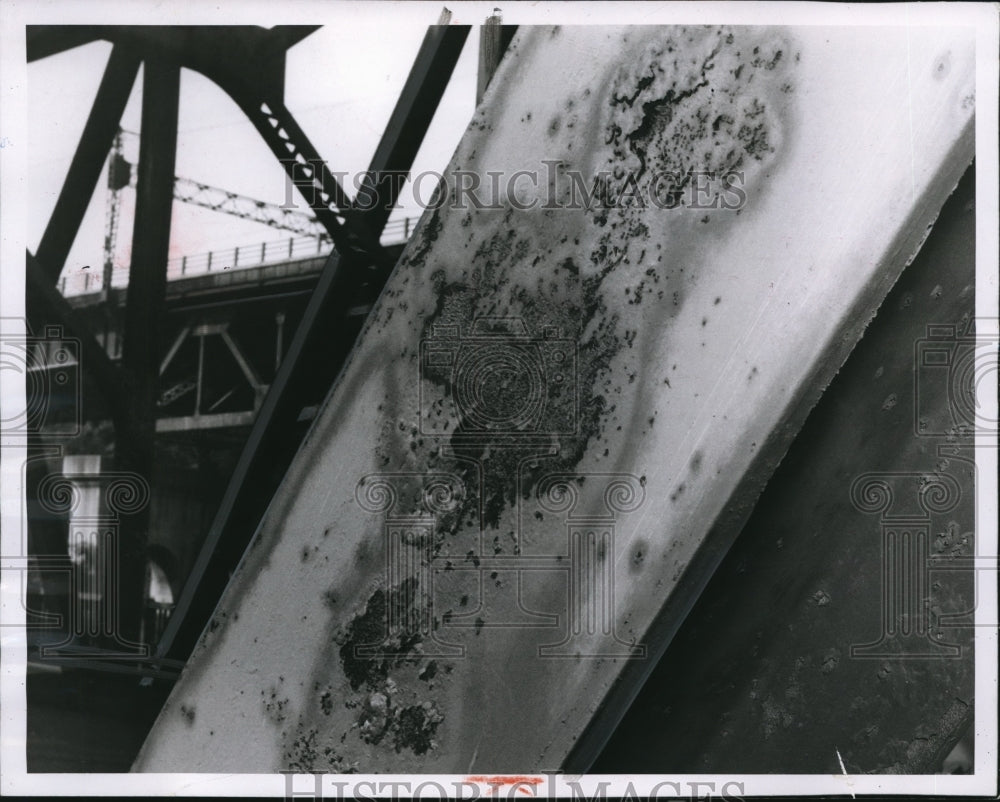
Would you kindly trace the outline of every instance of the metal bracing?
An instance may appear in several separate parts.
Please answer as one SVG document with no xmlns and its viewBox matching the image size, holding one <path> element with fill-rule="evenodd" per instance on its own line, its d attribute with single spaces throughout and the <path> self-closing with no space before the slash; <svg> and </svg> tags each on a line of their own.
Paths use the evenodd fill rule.
<svg viewBox="0 0 1000 802">
<path fill-rule="evenodd" d="M 362 213 L 365 223 L 373 230 L 383 230 L 402 189 L 403 180 L 408 174 L 423 140 L 423 133 L 429 128 L 447 83 L 442 77 L 451 75 L 471 28 L 463 26 L 436 25 L 429 27 L 420 50 L 372 159 L 371 166 L 359 191 L 360 196 L 376 197 L 380 200 Z M 417 137 L 413 132 L 422 132 Z"/>
<path fill-rule="evenodd" d="M 385 256 L 377 235 L 373 234 L 354 207 L 339 181 L 331 172 L 289 110 L 276 98 L 258 99 L 248 102 L 248 97 L 234 97 L 283 168 L 292 183 L 302 196 L 317 219 L 325 227 L 339 252 L 362 254 L 388 272 L 392 265 Z"/>
<path fill-rule="evenodd" d="M 312 215 L 297 211 L 297 207 L 273 204 L 183 177 L 175 177 L 174 192 L 175 200 L 262 224 L 273 228 L 295 232 L 313 238 L 330 239 L 325 229 Z M 138 136 L 135 132 L 119 129 L 112 150 L 108 184 L 110 192 L 106 228 L 105 253 L 105 271 L 113 252 L 119 202 L 117 193 L 123 188 L 135 184 L 132 180 L 132 165 L 122 156 L 122 135 Z"/>
<path fill-rule="evenodd" d="M 363 209 L 353 204 L 283 102 L 285 50 L 315 28 L 283 26 L 269 30 L 250 26 L 84 26 L 69 33 L 59 28 L 32 28 L 28 36 L 29 61 L 99 38 L 115 43 L 115 63 L 124 62 L 127 51 L 155 54 L 149 61 L 197 70 L 221 87 L 246 113 L 337 248 L 328 259 L 303 318 L 266 396 L 194 569 L 158 649 L 158 654 L 187 656 L 296 449 L 301 436 L 300 409 L 320 401 L 347 357 L 359 320 L 348 321 L 348 310 L 358 306 L 359 293 L 369 301 L 378 294 L 394 263 L 378 240 L 461 52 L 470 27 L 440 25 L 429 28 L 404 88 L 372 160 Z M 131 463 L 145 464 L 155 420 L 159 359 L 156 341 L 139 327 L 158 319 L 162 306 L 162 272 L 145 270 L 145 265 L 159 265 L 169 230 L 169 198 L 158 190 L 156 203 L 139 201 L 140 207 L 157 208 L 158 223 L 137 218 L 132 271 L 125 312 L 127 321 L 122 370 L 117 370 L 102 351 L 106 367 L 97 377 L 107 397 L 135 389 L 142 400 L 115 415 L 117 440 L 133 441 Z M 90 188 L 92 192 L 121 115 L 108 112 L 109 102 L 91 115 L 102 133 L 103 152 Z M 41 261 L 54 284 L 63 260 Z M 121 83 L 124 66 L 109 67 L 106 83 Z M 62 235 L 71 243 L 80 222 L 72 219 Z M 47 308 L 62 318 L 69 306 L 50 303 Z M 143 123 L 143 141 L 154 132 Z M 169 178 L 173 192 L 172 145 Z M 167 116 L 175 102 L 167 98 Z M 176 121 L 167 136 L 176 137 Z"/>
<path fill-rule="evenodd" d="M 303 433 L 297 421 L 303 407 L 326 392 L 338 373 L 353 343 L 345 340 L 343 323 L 358 287 L 366 283 L 376 284 L 369 292 L 380 290 L 388 271 L 371 269 L 367 260 L 359 259 L 355 248 L 331 253 L 256 419 L 217 512 L 171 618 L 157 648 L 158 655 L 185 660 L 193 648 L 293 456 Z M 468 26 L 432 26 L 428 30 L 402 93 L 373 158 L 369 174 L 407 173 L 443 94 L 470 30 Z M 399 189 L 391 180 L 375 188 L 378 200 L 372 207 L 370 232 L 376 237 L 386 221 L 375 211 L 395 205 Z M 282 143 L 281 128 L 270 123 L 276 109 L 267 106 L 268 118 L 262 121 Z"/>
<path fill-rule="evenodd" d="M 36 253 L 36 257 L 51 282 L 55 283 L 58 279 L 99 179 L 104 163 L 118 130 L 120 120 L 134 83 L 140 61 L 134 51 L 119 44 L 112 51 L 92 108 L 59 196 Z"/>
<path fill-rule="evenodd" d="M 235 387 L 216 399 L 203 411 L 205 377 L 211 373 L 211 367 L 205 363 L 205 337 L 219 337 L 253 394 L 252 409 L 227 414 L 244 416 L 238 425 L 246 425 L 252 422 L 253 415 L 260 408 L 268 386 L 257 373 L 248 355 L 229 332 L 229 322 L 194 325 L 186 325 L 181 328 L 160 364 L 159 373 L 161 377 L 172 362 L 183 344 L 190 338 L 196 338 L 199 357 L 196 371 L 193 375 L 173 384 L 159 394 L 158 406 L 162 408 L 193 391 L 195 395 L 193 416 L 164 416 L 157 419 L 157 431 L 182 428 L 187 430 L 203 428 L 209 428 L 209 418 L 217 422 L 222 419 L 212 413 L 235 391 Z M 178 424 L 178 420 L 184 420 L 184 425 Z"/>
<path fill-rule="evenodd" d="M 179 201 L 265 225 L 273 228 L 290 231 L 311 237 L 328 237 L 325 230 L 314 217 L 295 210 L 262 201 L 182 177 L 176 177 L 174 187 L 174 198 Z"/>
</svg>

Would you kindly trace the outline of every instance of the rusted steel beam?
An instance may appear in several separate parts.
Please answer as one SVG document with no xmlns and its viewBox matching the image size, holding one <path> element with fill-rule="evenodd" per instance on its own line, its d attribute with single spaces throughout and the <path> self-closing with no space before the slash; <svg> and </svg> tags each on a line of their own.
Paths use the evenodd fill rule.
<svg viewBox="0 0 1000 802">
<path fill-rule="evenodd" d="M 664 607 L 683 618 L 735 536 L 808 412 L 851 350 L 972 158 L 975 46 L 970 31 L 912 28 L 892 37 L 877 29 L 677 27 L 569 28 L 519 30 L 449 167 L 449 179 L 472 173 L 486 179 L 479 205 L 452 199 L 424 216 L 306 439 L 135 766 L 143 771 L 338 770 L 463 773 L 536 771 L 561 766 L 604 699 L 612 699 L 626 662 L 655 659 L 668 645 L 655 623 Z"/>
</svg>

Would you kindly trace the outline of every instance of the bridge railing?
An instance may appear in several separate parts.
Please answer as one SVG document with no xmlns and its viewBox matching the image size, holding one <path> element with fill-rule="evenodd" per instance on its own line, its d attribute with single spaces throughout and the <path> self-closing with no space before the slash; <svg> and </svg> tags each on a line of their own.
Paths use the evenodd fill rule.
<svg viewBox="0 0 1000 802">
<path fill-rule="evenodd" d="M 167 271 L 168 280 L 204 273 L 258 266 L 266 264 L 305 258 L 326 253 L 332 249 L 332 243 L 326 235 L 314 237 L 298 237 L 214 251 L 190 256 L 186 255 L 168 260 Z"/>
<path fill-rule="evenodd" d="M 167 281 L 226 270 L 234 270 L 308 258 L 329 253 L 332 249 L 332 242 L 326 232 L 316 236 L 302 236 L 241 246 L 172 258 L 167 263 Z M 88 267 L 78 271 L 65 272 L 59 282 L 60 292 L 66 297 L 97 292 L 103 289 L 103 270 Z M 416 218 L 401 218 L 389 222 L 382 233 L 381 242 L 386 245 L 407 241 L 416 222 Z M 111 288 L 121 288 L 128 286 L 128 268 L 116 266 L 112 273 Z"/>
</svg>

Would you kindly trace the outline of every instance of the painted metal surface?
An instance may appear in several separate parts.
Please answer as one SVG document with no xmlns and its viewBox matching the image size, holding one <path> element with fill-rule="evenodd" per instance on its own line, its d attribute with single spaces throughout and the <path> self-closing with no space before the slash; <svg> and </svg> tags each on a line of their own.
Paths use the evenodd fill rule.
<svg viewBox="0 0 1000 802">
<path fill-rule="evenodd" d="M 156 458 L 155 442 L 160 361 L 162 353 L 161 332 L 157 323 L 163 316 L 166 288 L 166 273 L 172 213 L 180 90 L 180 66 L 151 56 L 144 60 L 141 144 L 137 169 L 136 209 L 130 260 L 128 298 L 123 314 L 123 347 L 118 376 L 130 413 L 114 421 L 116 433 L 115 454 L 117 469 L 130 471 L 141 477 L 151 476 Z M 123 514 L 123 535 L 119 542 L 119 556 L 123 568 L 118 588 L 120 625 L 127 638 L 139 641 L 146 582 L 145 572 L 146 552 L 151 522 L 148 505 Z"/>
<path fill-rule="evenodd" d="M 867 773 L 934 774 L 970 722 L 973 710 L 976 588 L 995 579 L 994 571 L 976 570 L 970 561 L 976 553 L 974 429 L 989 426 L 965 404 L 996 363 L 995 332 L 991 357 L 989 326 L 975 327 L 975 184 L 972 167 L 944 208 L 916 261 L 908 267 L 776 470 L 745 528 L 595 766 L 594 772 L 643 773 L 653 772 L 862 774 Z M 900 532 L 913 550 L 902 560 Z"/>
<path fill-rule="evenodd" d="M 500 174 L 500 191 L 484 209 L 447 204 L 426 214 L 367 323 L 361 341 L 336 384 L 135 765 L 141 771 L 536 771 L 560 766 L 628 663 L 647 672 L 745 519 L 757 495 L 814 402 L 858 338 L 972 157 L 973 41 L 969 31 L 721 28 L 521 28 L 448 169 L 481 174 Z M 598 191 L 619 201 L 572 209 L 573 171 Z M 740 180 L 699 190 L 697 171 Z M 518 170 L 537 171 L 542 180 L 507 184 Z M 622 203 L 632 184 L 647 203 Z"/>
</svg>

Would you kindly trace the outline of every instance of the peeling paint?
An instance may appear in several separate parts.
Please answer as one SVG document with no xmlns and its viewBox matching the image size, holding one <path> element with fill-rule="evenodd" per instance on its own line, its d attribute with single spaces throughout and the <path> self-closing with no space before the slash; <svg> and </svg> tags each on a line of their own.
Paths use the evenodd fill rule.
<svg viewBox="0 0 1000 802">
<path fill-rule="evenodd" d="M 613 43 L 584 28 L 518 33 L 515 60 L 505 59 L 453 160 L 452 167 L 521 169 L 525 159 L 551 160 L 579 172 L 585 191 L 608 203 L 585 209 L 516 208 L 515 201 L 532 200 L 530 189 L 504 195 L 501 209 L 443 209 L 426 214 L 364 328 L 361 340 L 291 469 L 261 535 L 221 609 L 244 612 L 214 632 L 184 684 L 211 686 L 220 666 L 261 695 L 237 714 L 265 725 L 280 747 L 254 746 L 273 768 L 491 770 L 528 754 L 559 763 L 617 673 L 618 657 L 591 660 L 577 647 L 565 662 L 537 660 L 537 648 L 560 638 L 553 630 L 496 626 L 508 589 L 521 586 L 510 570 L 489 567 L 489 559 L 541 555 L 562 573 L 570 561 L 565 514 L 532 506 L 548 474 L 577 475 L 583 515 L 603 509 L 604 500 L 582 476 L 623 472 L 639 476 L 651 512 L 624 523 L 620 555 L 595 547 L 595 563 L 633 581 L 616 584 L 616 626 L 636 640 L 686 570 L 703 532 L 689 523 L 713 520 L 731 490 L 725 481 L 741 474 L 770 429 L 749 431 L 741 408 L 722 403 L 735 385 L 761 407 L 782 371 L 754 370 L 777 357 L 734 345 L 726 327 L 746 325 L 768 302 L 768 282 L 780 293 L 811 265 L 753 261 L 731 300 L 715 280 L 744 270 L 745 235 L 766 241 L 773 233 L 762 217 L 780 178 L 789 190 L 788 161 L 799 130 L 800 76 L 819 50 L 800 48 L 796 32 L 750 28 L 616 28 Z M 697 190 L 698 172 L 744 173 L 747 208 L 644 208 L 629 199 L 650 189 L 659 174 L 677 172 L 676 181 L 661 179 L 666 196 Z M 388 514 L 361 509 L 354 494 L 359 478 L 382 473 L 393 476 L 392 516 L 427 520 L 400 539 L 414 559 L 400 577 L 386 578 L 385 529 Z M 562 578 L 528 577 L 510 608 L 557 610 L 567 592 Z M 558 683 L 560 718 L 568 722 L 543 742 L 540 726 L 516 743 L 507 737 L 511 716 L 541 721 Z M 457 477 L 455 504 L 431 514 L 419 478 L 434 474 Z M 461 385 L 484 353 L 517 361 L 524 370 L 492 373 Z M 522 58 L 553 86 L 526 99 L 512 64 Z M 588 54 L 570 80 L 543 65 L 564 51 Z M 293 582 L 305 587 L 292 610 L 284 601 Z M 237 707 L 210 717 L 216 732 Z M 786 697 L 773 693 L 778 726 Z M 795 348 L 781 352 L 786 365 L 798 365 Z M 435 636 L 464 655 L 452 660 Z M 227 766 L 252 757 L 229 753 Z M 731 359 L 735 377 L 718 370 Z M 702 413 L 719 404 L 718 420 Z M 430 348 L 446 361 L 426 360 Z M 764 333 L 777 327 L 763 315 Z"/>
</svg>

